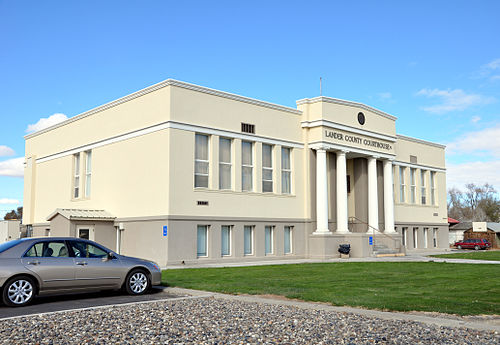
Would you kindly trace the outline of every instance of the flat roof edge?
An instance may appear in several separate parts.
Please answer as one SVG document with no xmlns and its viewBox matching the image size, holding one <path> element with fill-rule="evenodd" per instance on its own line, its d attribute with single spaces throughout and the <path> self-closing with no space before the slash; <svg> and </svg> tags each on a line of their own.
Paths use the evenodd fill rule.
<svg viewBox="0 0 500 345">
<path fill-rule="evenodd" d="M 446 145 L 441 144 L 423 140 L 403 135 L 396 134 L 397 138 L 400 139 L 406 140 L 418 143 L 441 148 L 446 148 Z"/>
<path fill-rule="evenodd" d="M 344 100 L 330 97 L 322 96 L 311 98 L 307 98 L 296 101 L 296 105 L 309 104 L 319 102 L 324 102 L 343 105 L 359 107 L 366 110 L 373 112 L 379 115 L 395 121 L 398 118 L 394 116 L 377 109 L 369 106 L 362 103 L 351 101 Z"/>
<path fill-rule="evenodd" d="M 26 140 L 84 118 L 119 105 L 168 86 L 174 86 L 225 98 L 246 103 L 291 113 L 301 115 L 302 111 L 292 108 L 243 96 L 201 86 L 172 79 L 168 79 L 161 82 L 150 86 L 94 108 L 74 116 L 64 121 L 38 131 L 25 135 L 24 138 Z"/>
</svg>

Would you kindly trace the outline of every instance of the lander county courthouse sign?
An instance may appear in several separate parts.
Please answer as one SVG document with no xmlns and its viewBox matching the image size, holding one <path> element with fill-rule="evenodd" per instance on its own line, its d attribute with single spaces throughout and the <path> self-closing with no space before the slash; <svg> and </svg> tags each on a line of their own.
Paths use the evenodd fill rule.
<svg viewBox="0 0 500 345">
<path fill-rule="evenodd" d="M 381 149 L 389 151 L 392 150 L 392 145 L 379 140 L 375 140 L 362 137 L 350 134 L 337 132 L 328 130 L 325 130 L 325 137 L 334 139 L 338 141 L 346 142 L 348 144 L 358 144 L 355 146 L 368 146 L 366 147 Z"/>
</svg>

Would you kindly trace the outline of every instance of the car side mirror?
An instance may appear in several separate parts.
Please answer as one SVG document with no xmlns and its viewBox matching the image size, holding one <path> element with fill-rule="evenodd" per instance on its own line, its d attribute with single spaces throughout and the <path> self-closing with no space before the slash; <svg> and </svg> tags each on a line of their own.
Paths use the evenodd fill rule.
<svg viewBox="0 0 500 345">
<path fill-rule="evenodd" d="M 115 258 L 114 254 L 111 252 L 110 251 L 107 255 L 102 258 L 102 261 L 105 262 L 111 260 Z"/>
</svg>

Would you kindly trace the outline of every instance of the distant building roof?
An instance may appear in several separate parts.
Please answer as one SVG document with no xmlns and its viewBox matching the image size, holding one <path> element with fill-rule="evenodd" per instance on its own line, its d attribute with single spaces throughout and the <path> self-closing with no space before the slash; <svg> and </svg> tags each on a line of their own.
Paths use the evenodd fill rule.
<svg viewBox="0 0 500 345">
<path fill-rule="evenodd" d="M 453 225 L 450 226 L 450 230 L 461 230 L 465 231 L 473 228 L 472 223 L 473 222 L 460 222 L 460 223 Z M 487 222 L 487 229 L 500 233 L 500 223 L 491 222 Z"/>
<path fill-rule="evenodd" d="M 104 210 L 96 210 L 74 209 L 63 209 L 57 208 L 52 214 L 47 217 L 48 222 L 57 215 L 59 214 L 64 217 L 70 220 L 104 220 L 111 221 L 116 218 Z"/>
</svg>

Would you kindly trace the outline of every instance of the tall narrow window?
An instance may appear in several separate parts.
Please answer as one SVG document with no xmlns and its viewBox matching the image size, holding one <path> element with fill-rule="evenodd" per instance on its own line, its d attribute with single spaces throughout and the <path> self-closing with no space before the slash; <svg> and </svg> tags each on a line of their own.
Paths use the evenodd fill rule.
<svg viewBox="0 0 500 345">
<path fill-rule="evenodd" d="M 402 230 L 402 242 L 403 246 L 406 246 L 407 244 L 407 235 L 408 229 L 407 227 L 403 227 Z"/>
<path fill-rule="evenodd" d="M 79 192 L 80 190 L 80 153 L 78 153 L 73 156 L 74 158 L 74 173 L 73 190 L 74 188 L 73 194 L 73 198 L 79 198 L 80 194 Z"/>
<path fill-rule="evenodd" d="M 197 134 L 195 136 L 195 183 L 195 187 L 203 187 L 208 188 L 209 172 L 209 139 L 207 135 Z"/>
<path fill-rule="evenodd" d="M 432 205 L 436 205 L 435 186 L 436 184 L 435 179 L 436 173 L 433 171 L 431 171 L 430 174 L 430 179 L 431 197 L 431 203 Z"/>
<path fill-rule="evenodd" d="M 253 146 L 252 142 L 242 141 L 242 191 L 253 191 Z"/>
<path fill-rule="evenodd" d="M 91 185 L 92 165 L 92 151 L 86 151 L 86 155 L 85 176 L 85 197 L 89 199 L 91 192 Z"/>
<path fill-rule="evenodd" d="M 424 238 L 424 248 L 428 248 L 428 228 L 423 228 Z"/>
<path fill-rule="evenodd" d="M 420 175 L 421 179 L 420 183 L 421 189 L 421 204 L 424 205 L 426 204 L 426 182 L 425 180 L 426 172 L 425 170 L 421 170 L 421 174 Z"/>
<path fill-rule="evenodd" d="M 220 138 L 219 143 L 219 189 L 231 189 L 231 171 L 232 167 L 231 160 L 231 140 L 226 138 Z"/>
<path fill-rule="evenodd" d="M 415 250 L 418 246 L 418 227 L 414 227 L 413 230 L 413 248 L 415 248 Z"/>
<path fill-rule="evenodd" d="M 231 226 L 227 225 L 223 225 L 221 228 L 221 255 L 224 256 L 229 256 L 231 251 Z"/>
<path fill-rule="evenodd" d="M 267 144 L 263 144 L 262 147 L 262 192 L 273 192 L 273 166 L 272 151 L 273 147 Z"/>
<path fill-rule="evenodd" d="M 200 257 L 206 257 L 207 255 L 207 249 L 208 245 L 207 244 L 207 240 L 208 226 L 204 225 L 198 225 L 197 228 L 197 256 Z"/>
<path fill-rule="evenodd" d="M 399 172 L 400 190 L 400 202 L 403 203 L 405 202 L 405 188 L 406 190 L 405 181 L 405 167 L 400 166 L 399 168 Z"/>
<path fill-rule="evenodd" d="M 284 229 L 284 252 L 285 254 L 289 254 L 292 253 L 292 227 L 290 226 L 285 226 Z"/>
<path fill-rule="evenodd" d="M 253 226 L 244 226 L 244 255 L 252 255 L 253 253 L 253 237 L 254 239 L 253 233 L 254 229 Z"/>
<path fill-rule="evenodd" d="M 265 254 L 272 254 L 273 252 L 273 233 L 274 231 L 273 226 L 265 226 Z"/>
<path fill-rule="evenodd" d="M 415 173 L 416 169 L 414 168 L 410 168 L 410 197 L 411 203 L 416 203 L 416 180 Z"/>
<path fill-rule="evenodd" d="M 433 247 L 436 248 L 437 248 L 438 245 L 437 240 L 437 234 L 438 228 L 433 228 Z"/>
<path fill-rule="evenodd" d="M 282 184 L 282 188 L 281 192 L 284 194 L 291 194 L 291 159 L 290 161 L 291 155 L 291 150 L 292 149 L 283 147 L 281 151 L 282 152 L 281 161 L 281 172 Z"/>
</svg>

